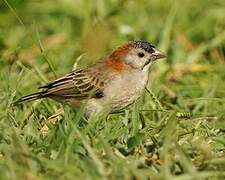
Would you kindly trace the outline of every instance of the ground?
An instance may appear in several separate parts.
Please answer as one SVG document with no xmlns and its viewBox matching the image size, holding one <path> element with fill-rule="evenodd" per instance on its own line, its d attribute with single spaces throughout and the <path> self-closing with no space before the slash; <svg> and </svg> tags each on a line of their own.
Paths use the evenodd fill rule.
<svg viewBox="0 0 225 180">
<path fill-rule="evenodd" d="M 89 0 L 1 0 L 0 5 L 0 148 L 0 179 L 140 179 L 169 179 L 173 180 L 212 179 L 225 179 L 225 58 L 225 0 L 163 0 L 142 0 L 138 1 L 100 0 L 93 1 Z M 14 107 L 10 104 L 23 95 L 36 91 L 38 87 L 78 67 L 84 67 L 97 61 L 125 42 L 139 39 L 151 42 L 164 52 L 167 56 L 166 60 L 155 63 L 151 69 L 149 83 L 143 97 L 120 113 L 111 114 L 107 117 L 96 117 L 86 122 L 82 115 L 82 109 L 75 110 L 51 100 L 43 100 Z"/>
</svg>

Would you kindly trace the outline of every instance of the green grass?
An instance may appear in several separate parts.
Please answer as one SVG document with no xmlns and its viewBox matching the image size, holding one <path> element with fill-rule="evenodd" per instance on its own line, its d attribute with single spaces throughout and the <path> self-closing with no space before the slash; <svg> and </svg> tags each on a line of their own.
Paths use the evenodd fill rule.
<svg viewBox="0 0 225 180">
<path fill-rule="evenodd" d="M 142 0 L 138 1 L 128 0 L 91 1 L 71 0 L 40 1 L 28 0 L 2 0 L 0 4 L 0 140 L 0 179 L 121 179 L 166 179 L 177 180 L 210 179 L 225 179 L 225 58 L 225 0 L 163 0 Z M 69 71 L 75 66 L 83 67 L 94 62 L 125 42 L 132 39 L 140 39 L 150 41 L 168 55 L 166 61 L 160 61 L 151 69 L 148 87 L 151 91 L 146 91 L 142 98 L 122 112 L 117 114 L 112 114 L 107 117 L 97 117 L 88 122 L 84 121 L 78 110 L 74 110 L 64 105 L 64 114 L 48 119 L 63 106 L 51 100 L 42 100 L 16 107 L 10 107 L 11 103 L 23 95 L 36 91 L 37 87 Z"/>
</svg>

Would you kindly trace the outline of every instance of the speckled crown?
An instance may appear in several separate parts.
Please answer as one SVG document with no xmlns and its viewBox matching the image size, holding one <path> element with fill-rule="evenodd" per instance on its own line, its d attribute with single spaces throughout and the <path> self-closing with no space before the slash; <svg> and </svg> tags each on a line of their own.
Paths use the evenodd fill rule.
<svg viewBox="0 0 225 180">
<path fill-rule="evenodd" d="M 130 41 L 130 42 L 134 48 L 140 48 L 146 51 L 146 52 L 153 53 L 154 51 L 155 46 L 154 46 L 148 42 L 147 41 L 135 40 L 134 41 Z"/>
</svg>

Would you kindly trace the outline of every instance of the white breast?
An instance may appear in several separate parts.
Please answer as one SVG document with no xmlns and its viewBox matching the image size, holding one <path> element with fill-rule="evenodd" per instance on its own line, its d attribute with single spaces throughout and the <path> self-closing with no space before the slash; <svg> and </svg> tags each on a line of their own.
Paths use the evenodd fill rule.
<svg viewBox="0 0 225 180">
<path fill-rule="evenodd" d="M 87 114 L 89 114 L 93 112 L 98 112 L 108 107 L 111 111 L 116 111 L 121 109 L 127 106 L 132 103 L 136 100 L 142 95 L 148 80 L 148 68 L 141 70 L 134 70 L 133 72 L 127 73 L 128 72 L 119 75 L 114 78 L 107 86 L 104 91 L 104 97 L 99 99 L 90 99 L 87 104 L 86 110 Z"/>
<path fill-rule="evenodd" d="M 113 81 L 110 87 L 106 88 L 105 92 L 107 96 L 107 101 L 110 102 L 111 106 L 112 106 L 113 110 L 118 110 L 125 107 L 130 104 L 132 103 L 140 97 L 146 85 L 148 77 L 147 79 L 146 74 L 144 74 L 141 72 L 135 72 L 130 74 L 125 74 L 120 77 L 119 77 Z"/>
</svg>

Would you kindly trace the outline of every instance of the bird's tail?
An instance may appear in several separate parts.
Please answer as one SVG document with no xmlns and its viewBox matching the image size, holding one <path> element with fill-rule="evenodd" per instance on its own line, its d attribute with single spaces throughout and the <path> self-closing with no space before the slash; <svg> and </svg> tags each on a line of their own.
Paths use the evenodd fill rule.
<svg viewBox="0 0 225 180">
<path fill-rule="evenodd" d="M 24 96 L 20 98 L 16 101 L 11 104 L 14 105 L 14 106 L 20 104 L 24 102 L 27 102 L 35 100 L 42 98 L 43 98 L 42 92 L 36 92 L 38 93 L 29 94 L 31 95 Z"/>
</svg>

